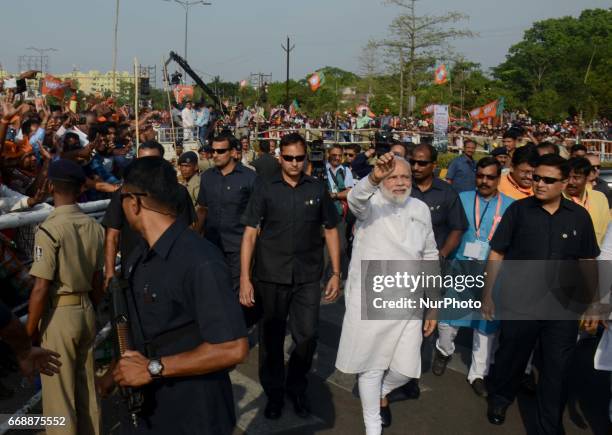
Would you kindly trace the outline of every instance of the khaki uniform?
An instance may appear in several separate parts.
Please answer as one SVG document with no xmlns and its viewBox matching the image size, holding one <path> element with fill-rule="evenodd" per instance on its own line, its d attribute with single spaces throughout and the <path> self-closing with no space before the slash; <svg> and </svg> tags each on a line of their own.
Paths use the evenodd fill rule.
<svg viewBox="0 0 612 435">
<path fill-rule="evenodd" d="M 204 159 L 200 158 L 198 163 L 198 167 L 201 173 L 215 166 L 214 161 L 213 159 Z"/>
<path fill-rule="evenodd" d="M 193 202 L 194 207 L 196 204 L 200 189 L 200 175 L 196 174 L 186 183 L 184 183 L 185 187 L 186 187 Z"/>
<path fill-rule="evenodd" d="M 94 273 L 103 269 L 104 233 L 102 226 L 81 212 L 77 204 L 57 207 L 41 225 L 35 236 L 34 260 L 30 275 L 51 281 L 48 300 L 48 307 L 41 320 L 42 347 L 58 352 L 61 356 L 60 373 L 52 377 L 42 376 L 43 413 L 49 417 L 66 417 L 66 427 L 46 427 L 47 435 L 62 434 L 100 434 L 100 411 L 95 390 L 93 344 L 95 337 L 95 313 L 88 294 L 92 289 L 92 280 Z"/>
</svg>

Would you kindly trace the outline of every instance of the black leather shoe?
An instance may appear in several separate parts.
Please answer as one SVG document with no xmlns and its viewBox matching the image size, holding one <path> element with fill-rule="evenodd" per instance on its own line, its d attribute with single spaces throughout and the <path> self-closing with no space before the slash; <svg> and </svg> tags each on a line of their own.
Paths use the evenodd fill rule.
<svg viewBox="0 0 612 435">
<path fill-rule="evenodd" d="M 385 428 L 391 426 L 392 421 L 392 417 L 389 404 L 385 407 L 380 407 L 381 424 L 383 428 Z"/>
<path fill-rule="evenodd" d="M 506 414 L 507 406 L 494 405 L 490 404 L 488 406 L 487 415 L 488 421 L 492 424 L 496 425 L 500 425 L 504 424 Z"/>
<path fill-rule="evenodd" d="M 432 373 L 437 376 L 442 376 L 444 373 L 447 365 L 451 358 L 451 356 L 446 356 L 441 353 L 437 348 L 434 354 L 434 359 L 432 365 Z"/>
<path fill-rule="evenodd" d="M 290 395 L 289 397 L 293 403 L 295 414 L 302 418 L 306 418 L 309 417 L 311 413 L 310 406 L 309 402 L 307 398 L 304 394 L 299 395 Z"/>
<path fill-rule="evenodd" d="M 471 384 L 471 387 L 477 396 L 485 398 L 489 395 L 484 382 L 482 378 L 476 378 Z"/>
<path fill-rule="evenodd" d="M 419 386 L 418 379 L 411 379 L 410 381 L 401 387 L 400 387 L 407 399 L 418 399 L 420 396 L 420 390 Z"/>
<path fill-rule="evenodd" d="M 282 414 L 283 403 L 281 401 L 277 401 L 269 400 L 266 406 L 264 413 L 265 418 L 273 420 L 279 419 Z"/>
</svg>

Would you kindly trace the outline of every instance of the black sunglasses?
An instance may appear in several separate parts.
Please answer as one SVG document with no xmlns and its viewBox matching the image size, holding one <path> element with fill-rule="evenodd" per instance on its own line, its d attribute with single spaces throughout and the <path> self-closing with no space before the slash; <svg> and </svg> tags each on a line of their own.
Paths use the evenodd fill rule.
<svg viewBox="0 0 612 435">
<path fill-rule="evenodd" d="M 229 148 L 218 149 L 212 148 L 212 153 L 215 154 L 220 154 L 220 155 L 224 154 L 231 149 Z"/>
<path fill-rule="evenodd" d="M 432 163 L 431 161 L 420 160 L 410 159 L 409 162 L 411 166 L 413 166 L 417 165 L 423 167 L 424 167 Z"/>
<path fill-rule="evenodd" d="M 555 183 L 558 182 L 565 181 L 562 179 L 560 179 L 552 177 L 543 177 L 536 174 L 535 173 L 532 177 L 533 182 L 537 183 L 540 181 L 544 181 L 544 183 L 550 185 Z"/>
<path fill-rule="evenodd" d="M 305 160 L 306 156 L 304 155 L 292 156 L 286 155 L 282 155 L 283 160 L 284 160 L 287 162 L 291 162 L 295 161 L 298 162 L 302 162 Z"/>
<path fill-rule="evenodd" d="M 490 181 L 493 181 L 499 178 L 500 177 L 496 175 L 480 174 L 476 174 L 476 178 L 478 179 L 482 179 L 485 178 Z"/>
<path fill-rule="evenodd" d="M 599 171 L 601 169 L 601 165 L 592 165 L 592 170 L 595 171 Z"/>
</svg>

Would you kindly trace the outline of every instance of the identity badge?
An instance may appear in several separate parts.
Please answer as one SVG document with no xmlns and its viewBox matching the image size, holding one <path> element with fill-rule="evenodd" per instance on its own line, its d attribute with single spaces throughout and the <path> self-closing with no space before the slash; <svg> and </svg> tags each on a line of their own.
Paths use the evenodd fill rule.
<svg viewBox="0 0 612 435">
<path fill-rule="evenodd" d="M 486 260 L 488 255 L 489 250 L 489 246 L 488 242 L 486 242 L 479 240 L 474 240 L 476 241 L 466 243 L 463 254 L 465 257 L 477 260 Z"/>
</svg>

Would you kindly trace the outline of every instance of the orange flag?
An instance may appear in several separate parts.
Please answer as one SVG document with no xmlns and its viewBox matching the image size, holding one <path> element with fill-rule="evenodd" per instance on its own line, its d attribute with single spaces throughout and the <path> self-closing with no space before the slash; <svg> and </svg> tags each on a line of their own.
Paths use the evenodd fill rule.
<svg viewBox="0 0 612 435">
<path fill-rule="evenodd" d="M 42 87 L 42 94 L 52 96 L 63 101 L 65 90 L 69 86 L 63 82 L 59 79 L 49 74 L 46 74 L 43 80 Z"/>
<path fill-rule="evenodd" d="M 434 78 L 435 84 L 440 85 L 444 84 L 447 82 L 448 76 L 448 72 L 445 64 L 440 64 L 436 69 Z"/>
</svg>

